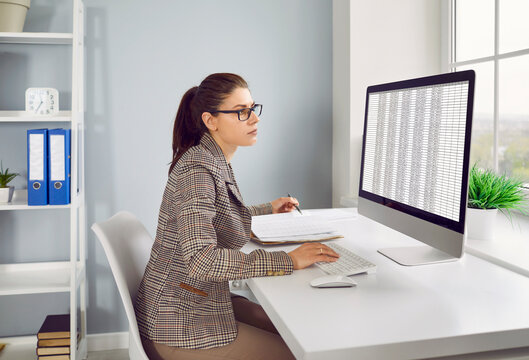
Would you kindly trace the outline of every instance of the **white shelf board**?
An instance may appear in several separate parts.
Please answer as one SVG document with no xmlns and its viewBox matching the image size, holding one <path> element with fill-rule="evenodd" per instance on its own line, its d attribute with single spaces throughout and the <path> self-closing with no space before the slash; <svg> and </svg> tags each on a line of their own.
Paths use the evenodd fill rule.
<svg viewBox="0 0 529 360">
<path fill-rule="evenodd" d="M 62 261 L 60 262 L 26 263 L 16 264 L 0 264 L 0 296 L 5 295 L 14 295 L 62 292 L 70 292 L 70 261 Z M 85 274 L 85 270 L 83 265 L 78 261 L 76 265 L 77 279 L 80 280 Z M 81 282 L 77 280 L 77 285 Z"/>
<path fill-rule="evenodd" d="M 38 210 L 47 209 L 45 210 L 54 209 L 66 209 L 71 207 L 71 204 L 63 205 L 49 205 L 29 206 L 27 200 L 27 189 L 14 190 L 13 198 L 11 202 L 6 204 L 0 204 L 0 211 L 5 210 Z"/>
<path fill-rule="evenodd" d="M 34 336 L 20 336 L 16 337 L 0 338 L 0 343 L 6 344 L 6 346 L 0 354 L 0 360 L 32 360 L 37 358 L 36 354 L 37 336 L 33 335 Z"/>
<path fill-rule="evenodd" d="M 0 43 L 25 44 L 47 44 L 68 45 L 73 43 L 73 33 L 58 33 L 36 32 L 0 32 Z"/>
<path fill-rule="evenodd" d="M 72 117 L 71 116 L 71 111 L 59 111 L 58 115 L 48 116 L 33 116 L 25 111 L 0 111 L 0 122 L 70 122 Z"/>
<path fill-rule="evenodd" d="M 0 204 L 0 211 L 5 210 L 32 210 L 53 209 L 66 209 L 71 207 L 71 204 L 63 205 L 46 205 L 30 206 L 27 204 L 27 200 L 25 201 L 12 201 L 11 203 L 5 204 Z"/>
</svg>

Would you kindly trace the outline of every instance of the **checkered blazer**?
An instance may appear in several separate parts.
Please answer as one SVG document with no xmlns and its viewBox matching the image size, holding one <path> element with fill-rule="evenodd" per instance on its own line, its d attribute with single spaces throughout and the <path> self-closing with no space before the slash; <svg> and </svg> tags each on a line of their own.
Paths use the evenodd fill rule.
<svg viewBox="0 0 529 360">
<path fill-rule="evenodd" d="M 198 145 L 191 148 L 183 154 L 170 174 L 164 193 L 160 209 L 156 236 L 151 253 L 139 290 L 135 308 L 140 332 L 142 336 L 156 342 L 183 348 L 204 349 L 226 345 L 237 337 L 237 328 L 232 307 L 228 280 L 242 279 L 261 276 L 291 274 L 294 264 L 285 252 L 269 252 L 261 249 L 245 254 L 239 249 L 250 240 L 251 216 L 272 213 L 271 203 L 245 207 L 230 165 L 226 161 L 221 149 L 207 132 Z"/>
</svg>

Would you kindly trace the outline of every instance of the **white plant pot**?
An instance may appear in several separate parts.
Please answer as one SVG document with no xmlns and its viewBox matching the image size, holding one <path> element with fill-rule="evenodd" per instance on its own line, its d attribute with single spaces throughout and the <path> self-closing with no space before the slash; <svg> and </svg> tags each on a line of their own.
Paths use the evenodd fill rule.
<svg viewBox="0 0 529 360">
<path fill-rule="evenodd" d="M 30 7 L 30 0 L 0 0 L 0 32 L 22 32 L 24 25 L 27 12 Z"/>
<path fill-rule="evenodd" d="M 467 238 L 471 239 L 488 240 L 492 240 L 494 239 L 496 224 L 496 220 L 498 209 L 485 209 L 467 208 L 466 217 L 466 228 Z"/>
<path fill-rule="evenodd" d="M 1 188 L 0 189 L 0 204 L 6 204 L 10 202 L 11 202 L 12 196 L 13 196 L 14 188 L 12 185 L 11 187 Z"/>
</svg>

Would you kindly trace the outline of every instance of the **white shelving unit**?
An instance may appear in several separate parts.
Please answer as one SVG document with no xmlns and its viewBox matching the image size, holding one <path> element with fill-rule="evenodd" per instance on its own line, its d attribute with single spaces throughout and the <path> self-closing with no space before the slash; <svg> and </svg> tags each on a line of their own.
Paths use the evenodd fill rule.
<svg viewBox="0 0 529 360">
<path fill-rule="evenodd" d="M 0 111 L 0 129 L 3 123 L 66 123 L 71 129 L 71 203 L 67 205 L 28 206 L 24 191 L 17 190 L 13 202 L 6 205 L 0 205 L 0 217 L 3 211 L 45 210 L 41 216 L 46 216 L 46 210 L 69 211 L 70 223 L 70 261 L 57 261 L 33 263 L 7 264 L 0 264 L 0 296 L 41 294 L 46 293 L 69 293 L 70 300 L 71 360 L 87 359 L 86 330 L 86 219 L 84 183 L 84 8 L 82 0 L 73 0 L 73 33 L 63 33 L 22 32 L 18 33 L 0 32 L 0 44 L 22 44 L 42 46 L 49 44 L 70 46 L 72 53 L 72 83 L 71 92 L 72 96 L 71 111 L 61 111 L 56 115 L 49 117 L 37 117 L 29 115 L 24 111 Z M 8 345 L 1 355 L 2 359 L 19 358 L 19 351 L 27 351 L 29 337 L 21 337 L 18 341 L 14 338 L 9 338 L 12 345 Z M 81 335 L 77 345 L 77 329 Z"/>
</svg>

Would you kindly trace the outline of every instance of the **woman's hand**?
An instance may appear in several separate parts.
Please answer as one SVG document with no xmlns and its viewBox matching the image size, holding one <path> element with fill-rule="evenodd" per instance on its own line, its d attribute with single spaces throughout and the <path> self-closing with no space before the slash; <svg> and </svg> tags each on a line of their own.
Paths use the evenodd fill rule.
<svg viewBox="0 0 529 360">
<path fill-rule="evenodd" d="M 302 269 L 307 267 L 311 265 L 316 262 L 322 261 L 327 262 L 334 262 L 338 260 L 339 256 L 335 251 L 323 244 L 319 243 L 305 243 L 292 251 L 287 254 L 291 257 L 293 262 L 294 270 Z"/>
<path fill-rule="evenodd" d="M 284 213 L 293 211 L 295 208 L 295 206 L 299 206 L 299 202 L 295 198 L 291 197 L 282 197 L 272 201 L 271 202 L 273 210 L 272 212 L 275 213 Z"/>
</svg>

